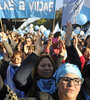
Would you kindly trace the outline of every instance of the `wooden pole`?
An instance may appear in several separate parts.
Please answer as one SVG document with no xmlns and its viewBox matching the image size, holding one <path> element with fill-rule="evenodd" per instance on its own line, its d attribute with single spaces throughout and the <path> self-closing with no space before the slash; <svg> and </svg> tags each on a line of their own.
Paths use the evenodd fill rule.
<svg viewBox="0 0 90 100">
<path fill-rule="evenodd" d="M 53 30 L 52 33 L 54 31 L 55 25 L 55 17 L 53 20 Z"/>
<path fill-rule="evenodd" d="M 0 19 L 1 27 L 3 33 L 4 31 L 2 21 L 2 19 Z"/>
</svg>

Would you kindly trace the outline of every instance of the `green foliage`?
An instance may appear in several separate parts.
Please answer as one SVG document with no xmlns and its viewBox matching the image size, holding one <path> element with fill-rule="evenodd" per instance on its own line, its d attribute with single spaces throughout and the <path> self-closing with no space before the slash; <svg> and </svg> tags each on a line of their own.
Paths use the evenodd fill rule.
<svg viewBox="0 0 90 100">
<path fill-rule="evenodd" d="M 38 26 L 43 25 L 46 27 L 46 28 L 51 30 L 52 32 L 53 28 L 53 21 L 54 19 L 42 19 L 38 20 L 32 23 L 35 25 L 40 25 Z M 58 21 L 60 27 L 61 23 L 62 13 L 62 9 L 59 9 L 57 12 L 56 10 L 55 19 L 55 26 Z"/>
<path fill-rule="evenodd" d="M 55 23 L 57 23 L 58 21 L 60 27 L 61 25 L 62 13 L 62 9 L 60 9 L 56 11 L 55 18 Z"/>
</svg>

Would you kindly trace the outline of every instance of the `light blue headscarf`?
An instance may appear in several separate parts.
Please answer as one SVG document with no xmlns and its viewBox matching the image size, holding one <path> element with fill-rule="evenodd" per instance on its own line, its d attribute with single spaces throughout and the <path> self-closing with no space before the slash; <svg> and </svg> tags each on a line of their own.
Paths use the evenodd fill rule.
<svg viewBox="0 0 90 100">
<path fill-rule="evenodd" d="M 56 82 L 57 84 L 60 78 L 61 77 L 62 77 L 66 74 L 70 73 L 74 73 L 74 74 L 78 75 L 79 78 L 83 78 L 82 77 L 81 73 L 77 65 L 72 64 L 68 63 L 65 63 L 61 65 L 56 71 L 53 76 L 56 80 Z"/>
</svg>

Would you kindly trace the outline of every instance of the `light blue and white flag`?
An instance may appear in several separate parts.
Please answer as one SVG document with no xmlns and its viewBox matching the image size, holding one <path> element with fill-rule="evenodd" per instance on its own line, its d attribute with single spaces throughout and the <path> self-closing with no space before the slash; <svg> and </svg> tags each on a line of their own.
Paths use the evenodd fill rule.
<svg viewBox="0 0 90 100">
<path fill-rule="evenodd" d="M 0 18 L 9 18 L 7 19 L 11 18 L 9 19 L 16 18 L 26 18 L 33 17 L 48 18 L 54 18 L 55 16 L 55 6 L 56 2 L 55 1 L 57 0 L 0 0 Z"/>
<path fill-rule="evenodd" d="M 29 18 L 17 29 L 22 29 L 29 25 L 31 23 L 35 21 L 41 19 L 36 17 L 34 18 Z"/>
<path fill-rule="evenodd" d="M 85 15 L 86 15 L 88 21 L 90 21 L 90 0 L 85 0 L 81 10 L 80 13 L 84 14 Z"/>
<path fill-rule="evenodd" d="M 73 23 L 71 24 L 75 24 L 76 19 L 75 21 L 75 19 L 78 14 L 79 14 L 81 9 L 84 2 L 85 1 L 87 0 L 63 0 L 63 9 L 62 18 L 62 22 L 61 26 L 62 26 L 66 25 L 67 21 Z"/>
<path fill-rule="evenodd" d="M 53 34 L 57 33 L 55 32 L 60 32 L 61 31 L 59 27 L 59 24 L 57 23 L 53 31 Z"/>
</svg>

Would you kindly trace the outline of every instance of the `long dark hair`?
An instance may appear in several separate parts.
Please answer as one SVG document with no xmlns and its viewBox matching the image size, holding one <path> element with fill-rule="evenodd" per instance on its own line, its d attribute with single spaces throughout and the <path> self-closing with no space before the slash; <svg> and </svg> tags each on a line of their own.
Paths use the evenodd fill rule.
<svg viewBox="0 0 90 100">
<path fill-rule="evenodd" d="M 48 58 L 51 62 L 53 66 L 53 73 L 54 73 L 56 69 L 55 66 L 54 62 L 51 56 L 47 54 L 45 55 L 41 55 L 39 58 L 39 59 L 35 65 L 33 70 L 32 73 L 33 84 L 32 89 L 31 88 L 27 96 L 31 96 L 29 97 L 33 96 L 31 97 L 37 97 L 37 100 L 39 100 L 39 96 L 38 91 L 39 90 L 36 83 L 39 78 L 40 80 L 40 77 L 38 73 L 38 66 L 43 58 Z M 53 76 L 53 75 L 52 74 L 52 76 Z"/>
</svg>

